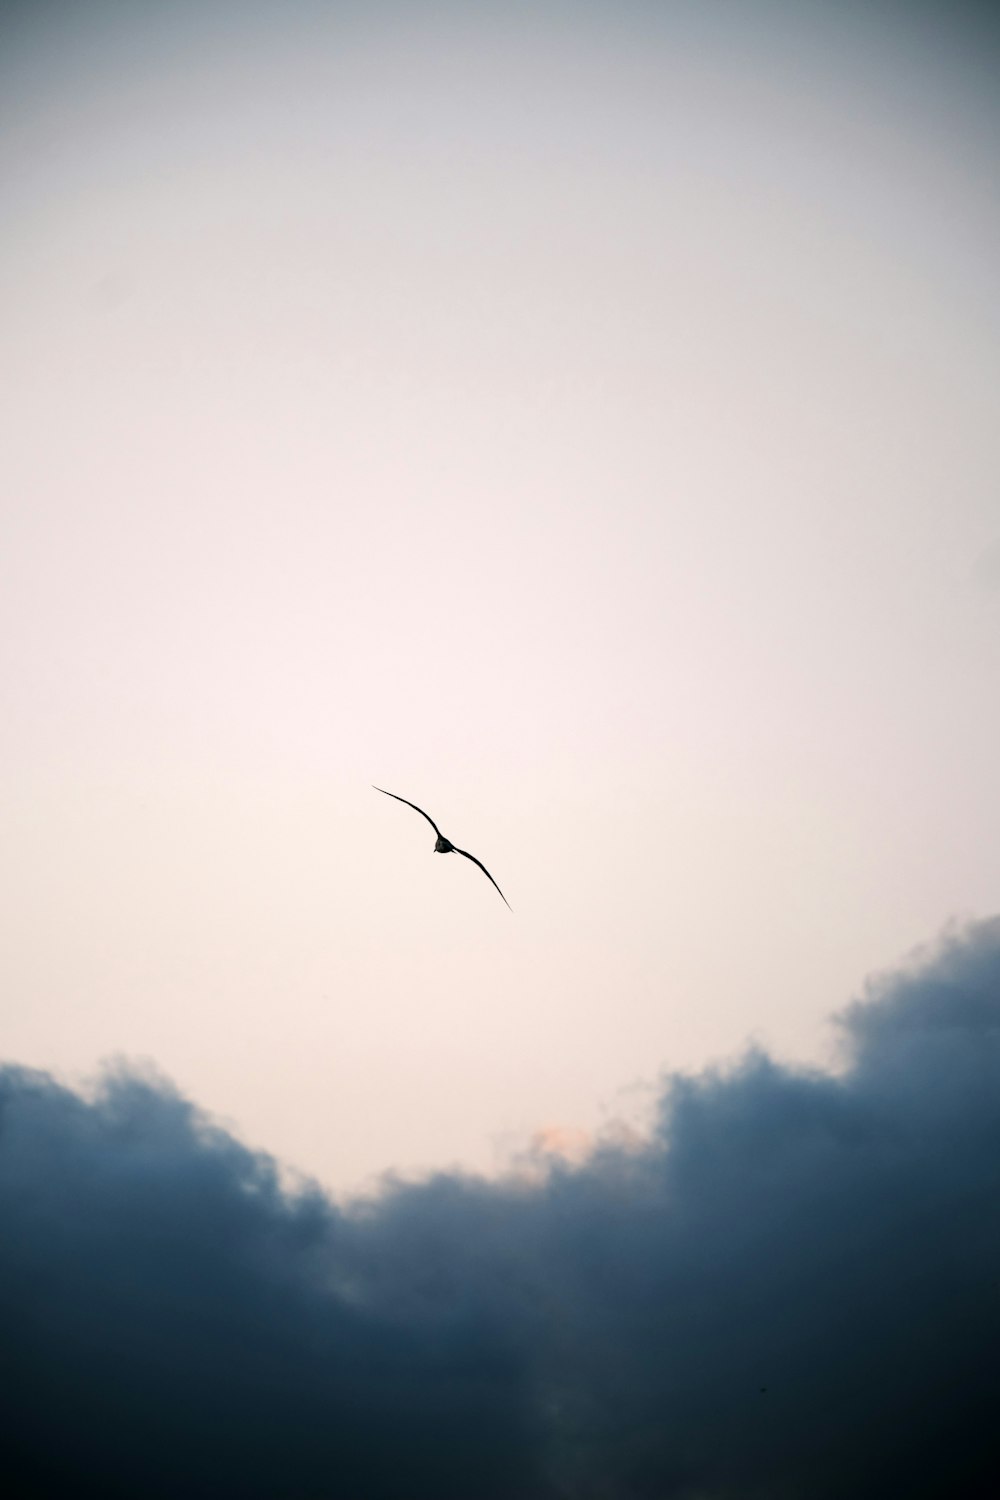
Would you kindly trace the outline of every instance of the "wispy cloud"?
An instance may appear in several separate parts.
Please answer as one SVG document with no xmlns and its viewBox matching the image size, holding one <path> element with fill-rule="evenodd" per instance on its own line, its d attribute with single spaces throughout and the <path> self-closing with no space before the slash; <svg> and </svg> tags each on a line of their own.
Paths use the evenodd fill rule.
<svg viewBox="0 0 1000 1500">
<path fill-rule="evenodd" d="M 1000 919 L 973 926 L 908 968 L 878 981 L 841 1019 L 848 1064 L 838 1077 L 785 1067 L 758 1051 L 733 1070 L 665 1080 L 655 1129 L 644 1143 L 600 1144 L 582 1162 L 551 1156 L 548 1172 L 492 1182 L 449 1175 L 387 1189 L 365 1205 L 336 1205 L 317 1190 L 287 1191 L 272 1160 L 250 1152 L 163 1083 L 117 1069 L 87 1101 L 43 1075 L 9 1067 L 0 1076 L 0 1345 L 5 1394 L 3 1470 L 17 1495 L 277 1497 L 629 1497 L 870 1497 L 992 1493 L 1000 1475 L 995 1432 L 1000 1324 Z"/>
</svg>

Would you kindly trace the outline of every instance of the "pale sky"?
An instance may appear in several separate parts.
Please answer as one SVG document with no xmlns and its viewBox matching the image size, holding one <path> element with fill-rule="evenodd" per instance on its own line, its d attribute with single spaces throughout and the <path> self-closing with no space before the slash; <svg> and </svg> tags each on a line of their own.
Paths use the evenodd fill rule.
<svg viewBox="0 0 1000 1500">
<path fill-rule="evenodd" d="M 840 4 L 292 4 L 9 4 L 0 11 L 0 319 L 5 438 L 1 447 L 0 1056 L 84 1082 L 109 1058 L 146 1059 L 252 1144 L 344 1191 L 386 1170 L 499 1169 L 541 1132 L 576 1139 L 641 1113 L 659 1073 L 733 1058 L 754 1039 L 786 1058 L 830 1062 L 829 1014 L 950 919 L 989 915 L 1000 905 L 1000 106 L 980 8 Z M 493 872 L 513 912 L 469 862 L 432 855 L 433 831 L 371 782 L 418 803 Z"/>
</svg>

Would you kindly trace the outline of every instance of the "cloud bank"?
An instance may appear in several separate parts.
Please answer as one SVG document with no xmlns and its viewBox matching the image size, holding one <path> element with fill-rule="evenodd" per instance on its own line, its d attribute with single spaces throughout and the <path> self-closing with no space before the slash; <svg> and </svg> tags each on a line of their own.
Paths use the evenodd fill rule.
<svg viewBox="0 0 1000 1500">
<path fill-rule="evenodd" d="M 79 1495 L 297 1500 L 399 1496 L 499 1500 L 828 1500 L 1000 1494 L 1000 919 L 973 926 L 913 966 L 879 981 L 841 1017 L 846 1066 L 838 1076 L 794 1070 L 756 1052 L 734 1070 L 664 1081 L 655 1130 L 640 1145 L 602 1147 L 580 1165 L 555 1161 L 545 1175 L 497 1182 L 443 1175 L 417 1185 L 393 1185 L 366 1205 L 339 1206 L 317 1191 L 287 1191 L 272 1160 L 250 1152 L 162 1082 L 118 1070 L 86 1101 L 44 1075 L 10 1067 L 0 1072 L 0 1480 L 18 1498 Z"/>
</svg>

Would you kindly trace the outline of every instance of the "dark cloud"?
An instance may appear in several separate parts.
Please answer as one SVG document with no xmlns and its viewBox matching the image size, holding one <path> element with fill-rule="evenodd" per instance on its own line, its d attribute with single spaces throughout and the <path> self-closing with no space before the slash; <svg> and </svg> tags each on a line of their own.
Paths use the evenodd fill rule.
<svg viewBox="0 0 1000 1500">
<path fill-rule="evenodd" d="M 160 1082 L 118 1072 L 87 1102 L 40 1074 L 10 1068 L 0 1075 L 0 1375 L 3 1379 L 2 1462 L 10 1494 L 317 1500 L 327 1496 L 614 1500 L 828 1500 L 957 1495 L 973 1500 L 1000 1492 L 1000 920 L 974 926 L 916 965 L 881 982 L 841 1018 L 846 1064 L 838 1077 L 789 1069 L 756 1052 L 734 1070 L 665 1081 L 656 1129 L 642 1146 L 600 1148 L 583 1166 L 553 1165 L 542 1179 L 489 1182 L 450 1176 L 389 1188 L 376 1201 L 347 1210 L 313 1191 L 288 1192 L 268 1159 L 250 1153 Z"/>
<path fill-rule="evenodd" d="M 529 1388 L 517 1354 L 488 1306 L 443 1305 L 435 1318 L 355 1294 L 350 1225 L 321 1197 L 284 1195 L 272 1165 L 208 1126 L 191 1107 L 166 1088 L 119 1074 L 109 1079 L 99 1099 L 88 1105 L 40 1075 L 9 1070 L 0 1089 L 0 1334 L 6 1371 L 3 1464 L 15 1476 L 14 1495 L 80 1495 L 82 1484 L 105 1496 L 381 1496 L 416 1495 L 485 1495 L 532 1494 L 536 1442 Z"/>
</svg>

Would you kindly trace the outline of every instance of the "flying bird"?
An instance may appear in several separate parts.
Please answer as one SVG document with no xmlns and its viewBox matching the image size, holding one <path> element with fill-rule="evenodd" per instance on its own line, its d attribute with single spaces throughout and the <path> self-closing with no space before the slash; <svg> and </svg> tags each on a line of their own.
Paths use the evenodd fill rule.
<svg viewBox="0 0 1000 1500">
<path fill-rule="evenodd" d="M 456 852 L 464 856 L 478 866 L 492 883 L 510 909 L 509 904 L 496 882 L 482 863 L 475 856 L 455 846 L 452 842 L 442 835 L 436 824 L 430 816 L 415 804 L 384 789 L 375 787 L 373 783 L 373 788 L 411 807 L 423 816 L 433 828 L 437 837 L 434 850 L 441 853 Z"/>
</svg>

